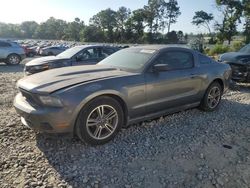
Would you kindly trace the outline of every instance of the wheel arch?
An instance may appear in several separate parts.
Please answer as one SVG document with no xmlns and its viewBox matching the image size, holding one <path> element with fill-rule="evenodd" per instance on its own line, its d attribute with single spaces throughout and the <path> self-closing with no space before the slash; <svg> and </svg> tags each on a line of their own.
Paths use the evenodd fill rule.
<svg viewBox="0 0 250 188">
<path fill-rule="evenodd" d="M 224 83 L 222 79 L 221 78 L 217 78 L 215 79 L 210 83 L 208 87 L 212 84 L 212 83 L 217 82 L 219 83 L 222 89 L 222 94 L 224 91 Z"/>
<path fill-rule="evenodd" d="M 8 54 L 7 58 L 12 55 L 16 55 L 17 56 L 21 59 L 21 56 L 19 54 L 15 53 L 12 53 Z"/>
<path fill-rule="evenodd" d="M 105 96 L 110 97 L 114 99 L 122 106 L 124 118 L 124 125 L 127 125 L 128 119 L 127 120 L 128 114 L 128 108 L 125 101 L 124 97 L 123 97 L 117 92 L 106 92 L 98 94 L 93 94 L 90 96 L 89 96 L 82 101 L 77 108 L 75 114 L 74 122 L 72 122 L 73 126 L 73 133 L 75 134 L 76 125 L 78 120 L 79 115 L 82 109 L 86 107 L 94 100 L 100 97 L 104 97 Z"/>
</svg>

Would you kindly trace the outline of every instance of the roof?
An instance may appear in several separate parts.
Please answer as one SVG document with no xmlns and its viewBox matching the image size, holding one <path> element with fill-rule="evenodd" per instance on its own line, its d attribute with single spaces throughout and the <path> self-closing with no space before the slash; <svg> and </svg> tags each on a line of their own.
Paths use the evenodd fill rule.
<svg viewBox="0 0 250 188">
<path fill-rule="evenodd" d="M 86 45 L 76 45 L 75 47 L 83 48 L 92 47 L 106 47 L 117 48 L 117 47 L 109 45 L 99 44 L 95 44 L 91 45 L 90 44 Z"/>
<path fill-rule="evenodd" d="M 145 49 L 158 50 L 165 48 L 184 48 L 189 49 L 191 48 L 186 45 L 180 44 L 168 44 L 166 45 L 145 45 L 135 46 L 132 48 L 141 48 Z"/>
</svg>

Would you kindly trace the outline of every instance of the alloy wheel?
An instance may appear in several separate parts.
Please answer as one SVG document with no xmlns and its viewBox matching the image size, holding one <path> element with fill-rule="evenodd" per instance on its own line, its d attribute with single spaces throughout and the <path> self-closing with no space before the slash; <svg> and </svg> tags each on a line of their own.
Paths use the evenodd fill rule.
<svg viewBox="0 0 250 188">
<path fill-rule="evenodd" d="M 87 128 L 87 130 L 90 136 L 95 139 L 100 140 L 104 139 L 112 135 L 116 129 L 118 122 L 118 114 L 116 110 L 111 106 L 107 105 L 101 105 L 92 110 L 90 114 L 88 115 L 86 124 Z"/>
<path fill-rule="evenodd" d="M 214 108 L 219 104 L 221 95 L 220 89 L 216 86 L 214 87 L 212 87 L 209 92 L 207 100 L 208 104 L 208 106 L 212 109 Z"/>
</svg>

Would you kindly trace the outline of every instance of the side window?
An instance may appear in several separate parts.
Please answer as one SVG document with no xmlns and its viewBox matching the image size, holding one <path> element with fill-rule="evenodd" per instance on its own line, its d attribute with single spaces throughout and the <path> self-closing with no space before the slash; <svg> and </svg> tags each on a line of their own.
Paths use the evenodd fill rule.
<svg viewBox="0 0 250 188">
<path fill-rule="evenodd" d="M 167 52 L 162 52 L 162 53 L 156 60 L 155 64 L 167 64 L 169 68 L 169 70 L 174 70 L 183 69 L 192 68 L 194 64 L 193 56 L 191 53 L 182 51 L 169 51 Z"/>
<path fill-rule="evenodd" d="M 210 58 L 205 56 L 201 54 L 199 54 L 199 61 L 201 65 L 211 64 L 211 62 L 212 62 Z"/>
<path fill-rule="evenodd" d="M 105 58 L 114 53 L 115 52 L 117 51 L 115 49 L 103 47 L 102 49 L 101 47 L 101 53 L 100 58 Z"/>
<path fill-rule="evenodd" d="M 76 56 L 79 61 L 93 60 L 98 58 L 98 49 L 96 48 L 88 48 L 90 49 L 86 49 L 81 52 Z"/>
<path fill-rule="evenodd" d="M 9 47 L 12 46 L 8 43 L 3 41 L 0 41 L 0 47 Z"/>
</svg>

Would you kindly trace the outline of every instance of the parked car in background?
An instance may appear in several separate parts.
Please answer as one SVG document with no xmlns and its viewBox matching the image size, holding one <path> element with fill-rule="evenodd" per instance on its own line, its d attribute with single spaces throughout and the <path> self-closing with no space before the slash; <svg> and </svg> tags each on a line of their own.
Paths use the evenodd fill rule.
<svg viewBox="0 0 250 188">
<path fill-rule="evenodd" d="M 36 51 L 36 47 L 30 47 L 25 45 L 21 46 L 24 48 L 25 53 L 27 57 L 33 57 L 37 54 Z"/>
<path fill-rule="evenodd" d="M 25 57 L 25 52 L 24 50 L 18 43 L 10 41 L 0 40 L 0 62 L 2 61 L 9 65 L 16 65 L 20 63 L 22 59 L 26 58 Z"/>
<path fill-rule="evenodd" d="M 40 49 L 39 51 L 39 55 L 44 56 L 46 56 L 57 55 L 61 53 L 67 49 L 66 47 L 56 46 L 52 46 L 48 47 L 45 47 Z"/>
<path fill-rule="evenodd" d="M 234 81 L 241 82 L 250 82 L 250 43 L 242 48 L 237 52 L 233 52 L 225 53 L 219 56 L 219 61 L 226 63 L 230 65 L 232 69 L 232 78 Z"/>
<path fill-rule="evenodd" d="M 81 140 L 90 144 L 103 144 L 112 139 L 123 126 L 167 114 L 195 107 L 199 107 L 203 110 L 208 111 L 212 111 L 216 109 L 220 102 L 223 92 L 227 90 L 229 84 L 231 69 L 229 65 L 216 62 L 210 58 L 198 52 L 185 48 L 166 46 L 152 45 L 127 48 L 119 51 L 106 58 L 96 65 L 70 67 L 51 70 L 29 76 L 18 81 L 18 86 L 20 93 L 15 97 L 14 105 L 21 118 L 23 124 L 37 130 L 48 132 L 71 132 L 76 134 Z"/>
<path fill-rule="evenodd" d="M 115 47 L 99 45 L 83 45 L 81 46 L 77 46 L 69 49 L 55 56 L 42 57 L 38 58 L 32 60 L 26 64 L 25 65 L 24 72 L 28 75 L 36 73 L 50 69 L 63 67 L 67 66 L 84 65 L 96 64 L 97 63 L 106 57 L 119 50 L 119 48 Z"/>
</svg>

